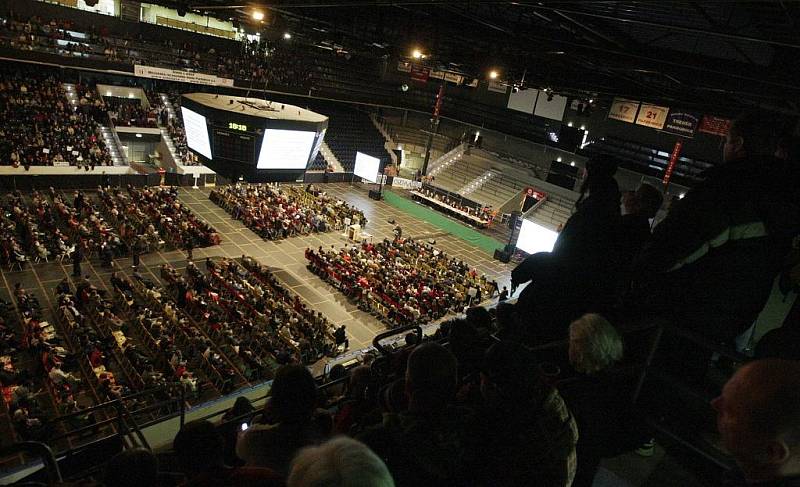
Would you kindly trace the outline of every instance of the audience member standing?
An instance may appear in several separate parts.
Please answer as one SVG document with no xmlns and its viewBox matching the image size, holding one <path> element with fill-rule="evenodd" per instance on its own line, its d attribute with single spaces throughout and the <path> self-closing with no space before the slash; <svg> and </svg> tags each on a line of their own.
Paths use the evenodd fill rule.
<svg viewBox="0 0 800 487">
<path fill-rule="evenodd" d="M 644 312 L 665 317 L 675 324 L 708 335 L 714 339 L 732 343 L 734 338 L 750 327 L 763 307 L 790 250 L 792 238 L 800 232 L 800 165 L 774 159 L 774 130 L 770 119 L 751 114 L 735 120 L 726 136 L 723 151 L 724 163 L 707 171 L 705 180 L 695 186 L 671 208 L 665 219 L 657 226 L 636 267 L 629 305 Z M 707 351 L 685 347 L 685 342 L 671 344 L 665 341 L 664 346 L 682 355 L 669 354 L 668 362 L 685 365 L 695 370 L 699 378 L 707 363 Z"/>
<path fill-rule="evenodd" d="M 520 309 L 519 315 L 527 320 L 530 341 L 537 343 L 565 337 L 570 322 L 587 312 L 607 310 L 616 304 L 619 287 L 621 252 L 619 244 L 620 214 L 620 194 L 614 175 L 617 169 L 617 161 L 605 154 L 591 159 L 586 164 L 587 176 L 583 183 L 575 211 L 559 234 L 551 253 L 539 253 L 531 255 L 512 272 L 512 290 L 522 283 L 533 280 L 520 294 L 517 305 Z"/>
<path fill-rule="evenodd" d="M 73 270 L 72 277 L 82 277 L 81 264 L 84 258 L 83 247 L 83 243 L 79 240 L 75 245 L 75 249 L 72 256 L 73 260 Z"/>
</svg>

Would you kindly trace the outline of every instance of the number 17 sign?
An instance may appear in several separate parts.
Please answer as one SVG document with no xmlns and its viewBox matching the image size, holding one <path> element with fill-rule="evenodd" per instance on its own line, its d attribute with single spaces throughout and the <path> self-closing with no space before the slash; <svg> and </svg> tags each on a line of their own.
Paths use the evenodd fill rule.
<svg viewBox="0 0 800 487">
<path fill-rule="evenodd" d="M 654 105 L 642 104 L 635 122 L 638 125 L 642 125 L 660 130 L 664 127 L 669 110 L 669 108 Z"/>
<path fill-rule="evenodd" d="M 634 124 L 639 106 L 639 102 L 637 101 L 629 100 L 621 98 L 615 98 L 611 106 L 608 116 L 608 118 Z"/>
</svg>

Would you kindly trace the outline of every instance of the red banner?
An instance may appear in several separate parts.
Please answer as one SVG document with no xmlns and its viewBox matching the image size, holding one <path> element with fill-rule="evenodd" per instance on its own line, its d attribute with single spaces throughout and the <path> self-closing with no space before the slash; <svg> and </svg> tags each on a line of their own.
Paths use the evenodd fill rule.
<svg viewBox="0 0 800 487">
<path fill-rule="evenodd" d="M 433 118 L 438 118 L 440 113 L 441 108 L 443 99 L 444 85 L 441 85 L 439 89 L 438 93 L 436 97 L 436 101 L 433 113 Z"/>
<path fill-rule="evenodd" d="M 666 188 L 669 184 L 669 182 L 676 166 L 682 149 L 682 140 L 677 140 L 670 156 L 669 163 L 667 167 L 662 181 Z"/>
<path fill-rule="evenodd" d="M 719 117 L 707 115 L 704 115 L 701 120 L 698 129 L 699 132 L 722 136 L 727 135 L 732 120 Z"/>
</svg>

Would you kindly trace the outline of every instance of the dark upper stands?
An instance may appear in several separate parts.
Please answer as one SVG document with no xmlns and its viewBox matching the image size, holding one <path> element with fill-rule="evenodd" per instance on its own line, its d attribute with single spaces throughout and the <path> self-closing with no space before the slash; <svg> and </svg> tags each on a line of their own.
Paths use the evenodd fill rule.
<svg viewBox="0 0 800 487">
<path fill-rule="evenodd" d="M 370 119 L 368 114 L 342 104 L 326 103 L 310 99 L 307 106 L 311 110 L 329 117 L 329 123 L 325 138 L 325 142 L 347 172 L 353 171 L 355 163 L 356 151 L 361 152 L 381 159 L 384 165 L 389 159 L 389 155 L 384 146 L 386 141 Z M 320 167 L 321 155 L 318 155 L 315 166 Z"/>
</svg>

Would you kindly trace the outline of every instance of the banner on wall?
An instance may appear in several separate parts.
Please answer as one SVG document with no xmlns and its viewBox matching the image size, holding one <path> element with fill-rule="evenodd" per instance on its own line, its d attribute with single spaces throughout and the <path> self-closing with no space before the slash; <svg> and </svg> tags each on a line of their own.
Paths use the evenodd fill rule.
<svg viewBox="0 0 800 487">
<path fill-rule="evenodd" d="M 458 85 L 462 84 L 464 80 L 463 76 L 458 74 L 444 71 L 438 71 L 434 70 L 429 73 L 431 78 L 441 79 Z"/>
<path fill-rule="evenodd" d="M 698 131 L 709 134 L 723 136 L 727 135 L 732 120 L 724 118 L 708 115 L 703 115 L 698 127 Z"/>
<path fill-rule="evenodd" d="M 698 114 L 679 110 L 671 110 L 662 131 L 689 138 L 693 137 L 699 123 L 700 118 Z"/>
<path fill-rule="evenodd" d="M 221 78 L 214 75 L 193 72 L 140 65 L 134 65 L 134 72 L 135 76 L 149 78 L 180 82 L 208 85 L 211 86 L 227 86 L 232 87 L 234 83 L 234 79 Z"/>
<path fill-rule="evenodd" d="M 412 65 L 410 73 L 412 81 L 415 81 L 424 83 L 428 81 L 430 74 L 430 69 L 426 67 L 418 65 Z"/>
<path fill-rule="evenodd" d="M 608 118 L 634 124 L 639 106 L 640 102 L 621 98 L 614 98 L 608 114 Z"/>
<path fill-rule="evenodd" d="M 669 108 L 655 105 L 645 104 L 641 104 L 635 124 L 657 129 L 663 129 L 669 112 Z"/>
<path fill-rule="evenodd" d="M 488 91 L 499 93 L 505 93 L 508 89 L 508 85 L 500 81 L 490 80 L 487 86 Z"/>
<path fill-rule="evenodd" d="M 567 98 L 559 95 L 546 95 L 541 91 L 537 99 L 534 111 L 534 115 L 555 120 L 562 121 L 567 104 Z"/>
<path fill-rule="evenodd" d="M 668 186 L 672 175 L 679 159 L 682 148 L 682 140 L 677 140 L 670 157 L 670 159 L 663 178 L 662 182 L 665 186 Z"/>
<path fill-rule="evenodd" d="M 403 189 L 416 190 L 422 188 L 422 182 L 418 181 L 414 181 L 406 178 L 394 177 L 391 185 L 394 187 L 398 187 Z"/>
</svg>

